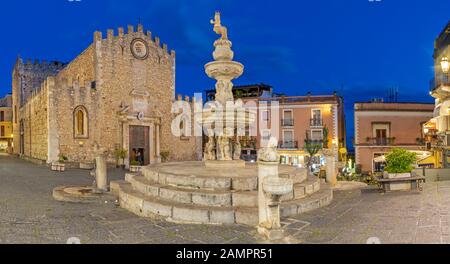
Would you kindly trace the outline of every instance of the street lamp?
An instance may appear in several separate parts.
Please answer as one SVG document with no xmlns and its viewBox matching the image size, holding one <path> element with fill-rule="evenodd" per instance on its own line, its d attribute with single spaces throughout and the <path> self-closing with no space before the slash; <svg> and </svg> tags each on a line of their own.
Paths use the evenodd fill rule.
<svg viewBox="0 0 450 264">
<path fill-rule="evenodd" d="M 447 57 L 443 57 L 441 61 L 441 68 L 443 72 L 443 73 L 447 74 L 449 71 L 450 67 L 449 63 L 449 59 Z"/>
</svg>

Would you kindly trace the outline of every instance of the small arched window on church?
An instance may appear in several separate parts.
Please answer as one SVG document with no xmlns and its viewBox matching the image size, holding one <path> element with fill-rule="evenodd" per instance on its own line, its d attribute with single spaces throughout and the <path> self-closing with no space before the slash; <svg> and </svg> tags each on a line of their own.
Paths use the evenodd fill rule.
<svg viewBox="0 0 450 264">
<path fill-rule="evenodd" d="M 88 138 L 88 113 L 85 107 L 83 106 L 79 106 L 75 108 L 74 115 L 74 137 L 79 139 L 80 138 Z"/>
<path fill-rule="evenodd" d="M 181 120 L 179 130 L 180 128 L 180 139 L 183 140 L 189 140 L 190 132 L 190 122 L 189 117 L 185 115 L 186 116 L 183 116 Z"/>
</svg>

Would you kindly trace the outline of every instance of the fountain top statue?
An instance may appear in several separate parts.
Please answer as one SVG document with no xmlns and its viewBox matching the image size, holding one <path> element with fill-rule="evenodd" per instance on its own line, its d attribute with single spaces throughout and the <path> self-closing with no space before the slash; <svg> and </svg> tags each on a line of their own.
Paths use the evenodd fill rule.
<svg viewBox="0 0 450 264">
<path fill-rule="evenodd" d="M 213 55 L 214 61 L 211 62 L 205 65 L 206 72 L 209 77 L 216 80 L 216 88 L 217 92 L 216 97 L 217 101 L 224 105 L 229 101 L 234 101 L 232 91 L 233 85 L 231 81 L 243 75 L 244 67 L 241 63 L 233 61 L 234 53 L 231 48 L 233 43 L 228 38 L 227 28 L 222 25 L 220 12 L 215 12 L 215 18 L 211 20 L 211 24 L 213 24 L 215 33 L 222 36 L 214 42 L 215 51 L 214 49 Z"/>
<path fill-rule="evenodd" d="M 212 19 L 210 23 L 214 25 L 214 32 L 219 35 L 221 35 L 221 39 L 224 40 L 228 40 L 228 31 L 226 27 L 221 25 L 221 13 L 218 11 L 216 11 L 215 15 L 215 19 Z"/>
</svg>

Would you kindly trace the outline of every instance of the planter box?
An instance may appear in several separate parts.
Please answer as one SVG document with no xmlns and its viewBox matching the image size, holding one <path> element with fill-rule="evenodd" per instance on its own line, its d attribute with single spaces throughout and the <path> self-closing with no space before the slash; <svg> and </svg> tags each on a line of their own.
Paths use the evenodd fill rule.
<svg viewBox="0 0 450 264">
<path fill-rule="evenodd" d="M 406 182 L 401 182 L 399 183 L 389 183 L 387 187 L 388 190 L 391 191 L 407 191 L 412 190 L 412 183 Z M 392 174 L 390 173 L 384 172 L 384 178 L 387 179 L 399 179 L 410 178 L 412 177 L 411 173 Z"/>
<path fill-rule="evenodd" d="M 129 171 L 130 169 L 130 172 L 134 173 L 138 173 L 142 171 L 143 166 L 137 166 L 131 165 Z"/>
<path fill-rule="evenodd" d="M 52 171 L 63 172 L 65 171 L 65 164 L 61 163 L 52 163 L 51 167 Z"/>
<path fill-rule="evenodd" d="M 94 163 L 80 163 L 80 164 L 79 168 L 82 169 L 86 170 L 90 170 L 94 169 L 95 166 Z"/>
<path fill-rule="evenodd" d="M 384 178 L 387 179 L 391 179 L 408 178 L 412 178 L 411 173 L 403 173 L 395 174 L 384 172 Z"/>
</svg>

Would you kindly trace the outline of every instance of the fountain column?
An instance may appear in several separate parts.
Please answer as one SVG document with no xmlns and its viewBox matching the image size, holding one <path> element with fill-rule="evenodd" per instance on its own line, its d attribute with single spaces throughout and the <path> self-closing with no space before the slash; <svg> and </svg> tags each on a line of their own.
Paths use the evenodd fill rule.
<svg viewBox="0 0 450 264">
<path fill-rule="evenodd" d="M 224 112 L 223 116 L 212 112 L 206 114 L 212 116 L 216 115 L 213 129 L 215 130 L 215 134 L 210 136 L 208 144 L 208 151 L 205 156 L 207 166 L 228 166 L 235 161 L 239 161 L 238 155 L 234 155 L 234 149 L 238 149 L 241 147 L 232 143 L 237 141 L 232 138 L 236 137 L 234 132 L 236 129 L 236 120 L 234 120 L 234 109 L 228 109 L 233 111 L 233 115 L 225 112 L 227 104 L 234 106 L 233 85 L 232 81 L 242 75 L 244 71 L 244 67 L 241 63 L 233 61 L 234 53 L 231 48 L 233 43 L 228 39 L 228 29 L 221 24 L 220 12 L 216 12 L 215 17 L 211 22 L 214 26 L 214 32 L 221 36 L 214 44 L 215 49 L 213 53 L 214 61 L 205 65 L 206 74 L 211 78 L 216 80 L 216 105 L 220 105 Z M 231 123 L 235 127 L 226 127 Z M 223 127 L 217 127 L 218 124 Z M 243 162 L 241 165 L 246 166 Z"/>
</svg>

